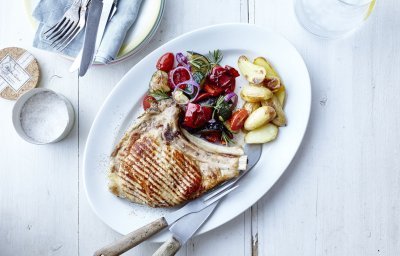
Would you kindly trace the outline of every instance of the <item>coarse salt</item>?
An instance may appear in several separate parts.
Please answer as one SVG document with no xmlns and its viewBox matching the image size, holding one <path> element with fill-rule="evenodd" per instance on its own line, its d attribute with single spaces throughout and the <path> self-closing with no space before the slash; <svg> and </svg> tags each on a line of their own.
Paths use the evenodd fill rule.
<svg viewBox="0 0 400 256">
<path fill-rule="evenodd" d="M 48 143 L 53 141 L 60 137 L 68 125 L 69 119 L 68 110 L 64 101 L 55 93 L 44 91 L 46 92 L 41 92 L 34 95 L 26 101 L 22 108 L 20 116 L 21 126 L 27 136 L 39 143 Z"/>
</svg>

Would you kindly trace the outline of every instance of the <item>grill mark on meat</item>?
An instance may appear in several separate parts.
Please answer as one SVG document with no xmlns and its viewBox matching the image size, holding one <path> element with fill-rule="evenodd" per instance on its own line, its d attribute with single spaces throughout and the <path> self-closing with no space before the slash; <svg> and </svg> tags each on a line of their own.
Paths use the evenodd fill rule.
<svg viewBox="0 0 400 256">
<path fill-rule="evenodd" d="M 157 190 L 157 187 L 158 188 L 163 187 L 163 185 L 159 183 L 161 182 L 166 183 L 162 180 L 164 179 L 156 180 L 150 179 L 150 177 L 151 173 L 158 172 L 150 164 L 142 159 L 139 159 L 135 157 L 135 161 L 136 160 L 144 165 L 145 165 L 146 169 L 140 170 L 138 169 L 136 173 L 134 174 L 140 174 L 137 176 L 147 177 L 146 181 L 152 183 L 152 184 L 156 189 L 153 189 L 146 191 L 147 197 L 148 195 L 149 200 L 152 199 L 153 194 L 155 194 L 159 196 L 158 201 L 161 201 L 160 198 L 167 199 L 169 199 L 158 192 L 163 190 L 161 189 Z M 137 167 L 136 163 L 133 163 L 134 166 Z M 168 189 L 170 193 L 172 190 Z M 166 189 L 165 186 L 164 189 Z"/>
<path fill-rule="evenodd" d="M 147 176 L 146 182 L 141 184 L 146 190 L 146 192 L 151 198 L 152 192 L 158 191 L 162 191 L 166 189 L 168 190 L 170 197 L 165 197 L 165 193 L 161 194 L 160 196 L 167 200 L 172 200 L 171 195 L 175 202 L 182 202 L 187 198 L 184 196 L 187 192 L 178 191 L 181 193 L 177 193 L 176 189 L 175 189 L 167 184 L 171 180 L 166 179 L 176 176 L 174 175 L 169 175 L 165 169 L 161 172 L 157 172 L 157 168 L 152 161 L 146 161 L 138 158 L 136 154 L 131 155 L 136 158 L 130 163 L 134 165 L 139 169 L 135 162 L 135 161 L 139 162 L 145 166 L 148 171 L 144 173 L 140 172 L 139 174 L 143 176 Z M 151 140 L 146 140 L 147 143 L 138 143 L 138 145 L 135 149 L 139 150 L 145 158 L 152 158 L 153 155 L 150 155 L 150 152 L 154 152 L 153 148 L 144 148 L 145 144 L 151 144 Z M 155 189 L 150 189 L 147 182 L 152 180 L 158 184 L 154 184 Z M 183 186 L 178 186 L 178 189 L 181 190 L 187 191 L 187 189 L 181 187 Z M 152 178 L 152 174 L 160 178 L 158 179 Z M 175 185 L 180 183 L 176 182 Z M 154 162 L 159 162 L 158 160 Z M 156 182 L 157 180 L 161 182 Z M 162 184 L 159 183 L 162 182 Z"/>
<path fill-rule="evenodd" d="M 187 158 L 182 154 L 177 155 L 176 152 L 180 152 L 166 145 L 167 150 L 160 150 L 152 144 L 150 140 L 146 139 L 146 146 L 149 147 L 143 150 L 149 152 L 156 152 L 157 154 L 152 155 L 157 158 L 153 160 L 157 163 L 161 162 L 167 166 L 177 167 L 182 172 L 178 172 L 178 174 L 182 174 L 182 178 L 188 178 L 185 176 L 189 175 L 190 178 L 194 178 L 201 177 L 200 173 L 198 171 L 198 167 L 192 164 L 193 160 Z M 189 164 L 190 169 L 185 171 L 186 167 L 182 169 L 181 163 L 185 163 Z M 160 168 L 162 168 L 162 164 L 160 163 Z M 191 179 L 187 179 L 187 181 L 191 181 Z M 168 162 L 166 158 L 168 158 Z M 173 171 L 174 169 L 170 170 Z M 176 156 L 176 158 L 173 157 Z"/>
<path fill-rule="evenodd" d="M 151 113 L 147 112 L 141 116 L 136 124 L 127 131 L 111 155 L 112 159 L 110 169 L 110 190 L 115 194 L 130 201 L 155 207 L 166 207 L 175 206 L 199 195 L 231 177 L 225 173 L 223 178 L 221 170 L 230 173 L 229 169 L 237 173 L 238 157 L 228 155 L 212 153 L 199 148 L 187 140 L 181 133 L 177 122 L 180 109 L 174 104 L 164 104 L 158 113 Z"/>
<path fill-rule="evenodd" d="M 177 182 L 178 185 L 181 181 L 187 182 L 187 185 L 190 186 L 190 181 L 198 179 L 201 179 L 201 175 L 198 170 L 198 167 L 190 163 L 193 161 L 190 159 L 183 159 L 184 154 L 177 155 L 175 154 L 176 150 L 169 148 L 169 150 L 165 150 L 160 152 L 156 151 L 162 155 L 159 157 L 157 162 L 161 162 L 165 164 L 165 166 L 169 166 L 176 167 L 171 170 L 172 172 L 176 168 L 178 172 L 175 173 L 183 179 Z M 190 165 L 190 169 L 186 170 L 186 165 L 184 169 L 181 164 L 182 163 L 189 163 Z M 158 150 L 155 148 L 149 144 L 150 149 L 153 150 Z M 176 158 L 173 157 L 176 156 Z M 162 166 L 161 163 L 160 166 Z"/>
<path fill-rule="evenodd" d="M 172 194 L 176 194 L 180 198 L 182 202 L 190 196 L 199 186 L 200 181 L 201 177 L 196 167 L 190 164 L 191 169 L 186 167 L 188 166 L 184 166 L 187 171 L 185 174 L 183 171 L 182 164 L 191 162 L 181 158 L 183 155 L 176 151 L 171 149 L 165 151 L 169 153 L 169 156 L 173 155 L 172 159 L 177 159 L 173 165 L 174 168 L 170 169 L 171 173 L 170 176 L 168 171 L 162 167 L 163 163 L 167 166 L 174 162 L 168 162 L 157 156 L 160 154 L 154 154 L 150 156 L 156 156 L 155 162 L 160 164 L 159 168 L 162 170 L 159 174 L 163 174 L 163 178 L 159 176 L 164 183 L 166 183 L 167 178 L 171 178 L 174 180 L 174 184 L 181 194 L 174 191 L 174 188 L 172 188 Z M 148 147 L 143 149 L 144 154 L 149 154 L 149 152 L 153 152 L 160 153 L 155 149 L 150 141 L 146 139 L 146 143 L 140 144 Z M 183 188 L 182 182 L 186 183 L 188 185 Z M 176 179 L 179 175 L 182 179 L 178 180 Z M 155 169 L 154 173 L 158 173 Z M 170 189 L 171 187 L 166 184 Z M 154 168 L 158 168 L 156 167 L 153 165 Z"/>
</svg>

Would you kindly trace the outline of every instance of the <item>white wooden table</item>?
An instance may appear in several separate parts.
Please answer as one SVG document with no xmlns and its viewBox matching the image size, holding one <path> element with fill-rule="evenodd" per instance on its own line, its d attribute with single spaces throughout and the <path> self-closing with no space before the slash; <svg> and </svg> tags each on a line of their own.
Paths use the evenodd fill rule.
<svg viewBox="0 0 400 256">
<path fill-rule="evenodd" d="M 368 22 L 352 36 L 338 41 L 323 41 L 304 31 L 296 21 L 291 0 L 168 0 L 162 24 L 153 40 L 142 52 L 124 62 L 112 66 L 92 68 L 83 79 L 67 71 L 71 61 L 30 47 L 34 32 L 24 12 L 23 1 L 0 0 L 0 48 L 8 46 L 20 46 L 30 50 L 38 59 L 41 69 L 40 86 L 60 92 L 70 99 L 76 111 L 76 124 L 70 135 L 60 143 L 46 146 L 31 145 L 20 139 L 12 127 L 11 112 L 14 102 L 0 99 L 0 255 L 91 255 L 95 250 L 120 236 L 97 218 L 90 208 L 83 190 L 82 177 L 82 155 L 88 132 L 97 111 L 112 88 L 129 69 L 154 49 L 173 38 L 187 31 L 212 24 L 230 22 L 254 23 L 280 32 L 296 46 L 304 58 L 311 74 L 313 95 L 311 120 L 302 146 L 292 163 L 278 183 L 255 205 L 232 221 L 208 233 L 194 238 L 180 251 L 178 255 L 352 255 L 400 255 L 400 100 L 400 14 L 400 5 L 397 0 L 378 1 L 376 9 Z M 159 244 L 145 243 L 125 255 L 150 255 Z"/>
</svg>

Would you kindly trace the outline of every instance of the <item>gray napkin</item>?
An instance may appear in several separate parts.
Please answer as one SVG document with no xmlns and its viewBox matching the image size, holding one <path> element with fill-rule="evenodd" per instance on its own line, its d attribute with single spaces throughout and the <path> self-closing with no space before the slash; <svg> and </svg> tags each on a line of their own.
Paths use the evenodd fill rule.
<svg viewBox="0 0 400 256">
<path fill-rule="evenodd" d="M 115 59 L 124 40 L 127 32 L 137 18 L 138 13 L 142 0 L 119 0 L 118 2 L 117 11 L 113 17 L 108 23 L 95 60 L 106 64 Z M 51 46 L 51 41 L 47 40 L 42 34 L 47 30 L 56 23 L 57 23 L 72 4 L 73 0 L 39 0 L 33 12 L 33 17 L 38 20 L 40 24 L 37 29 L 33 43 L 34 47 L 45 50 L 55 52 L 59 52 Z M 77 36 L 61 53 L 68 56 L 75 57 L 79 52 L 83 44 L 84 30 L 82 30 Z"/>
</svg>

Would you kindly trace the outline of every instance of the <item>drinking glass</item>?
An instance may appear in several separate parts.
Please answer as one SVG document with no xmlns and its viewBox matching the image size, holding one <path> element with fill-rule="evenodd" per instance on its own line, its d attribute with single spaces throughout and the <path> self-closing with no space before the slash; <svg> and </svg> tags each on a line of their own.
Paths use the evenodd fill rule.
<svg viewBox="0 0 400 256">
<path fill-rule="evenodd" d="M 295 11 L 300 24 L 308 31 L 316 35 L 327 38 L 339 38 L 349 34 L 360 26 L 370 15 L 375 5 L 376 0 L 295 0 Z"/>
</svg>

